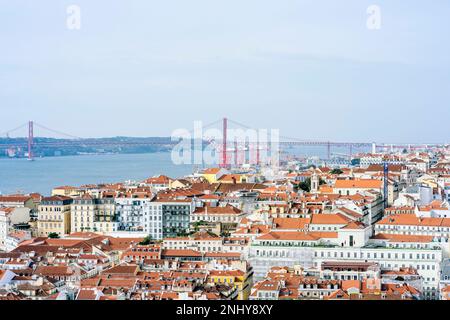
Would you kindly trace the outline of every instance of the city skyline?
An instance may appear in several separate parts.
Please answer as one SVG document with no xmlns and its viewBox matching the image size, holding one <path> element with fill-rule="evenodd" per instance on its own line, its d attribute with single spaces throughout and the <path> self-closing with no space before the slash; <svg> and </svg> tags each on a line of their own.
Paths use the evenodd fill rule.
<svg viewBox="0 0 450 320">
<path fill-rule="evenodd" d="M 72 311 L 71 301 L 116 301 L 95 309 L 115 312 L 116 306 L 129 317 L 139 305 L 161 314 L 205 318 L 229 316 L 268 318 L 320 301 L 330 301 L 330 316 L 349 314 L 336 309 L 334 301 L 347 301 L 354 306 L 386 302 L 404 315 L 426 302 L 450 301 L 450 92 L 450 44 L 445 40 L 450 29 L 450 2 L 444 1 L 337 0 L 189 0 L 95 0 L 0 0 L 0 303 L 18 312 L 15 301 L 34 304 L 30 311 L 35 318 L 40 305 Z M 394 306 L 395 301 L 406 301 L 400 309 Z M 79 308 L 85 318 L 87 309 Z"/>
<path fill-rule="evenodd" d="M 1 55 L 0 100 L 3 115 L 9 122 L 1 127 L 7 130 L 28 120 L 35 120 L 49 127 L 82 137 L 135 136 L 169 136 L 177 128 L 191 129 L 195 119 L 207 123 L 226 116 L 257 128 L 280 128 L 282 135 L 306 139 L 341 141 L 365 141 L 435 143 L 447 142 L 450 132 L 446 122 L 450 115 L 449 109 L 444 103 L 449 100 L 450 47 L 438 35 L 450 27 L 450 22 L 445 19 L 450 11 L 450 5 L 444 1 L 404 3 L 376 2 L 381 11 L 381 30 L 367 29 L 367 8 L 375 3 L 368 1 L 349 1 L 345 7 L 327 0 L 317 4 L 308 1 L 284 1 L 274 6 L 266 1 L 211 3 L 206 1 L 162 3 L 102 1 L 92 2 L 80 0 L 73 3 L 66 0 L 54 5 L 51 1 L 29 2 L 20 5 L 3 1 L 0 16 L 0 33 L 5 49 Z M 67 6 L 77 4 L 81 10 L 81 30 L 68 30 L 66 24 Z"/>
</svg>

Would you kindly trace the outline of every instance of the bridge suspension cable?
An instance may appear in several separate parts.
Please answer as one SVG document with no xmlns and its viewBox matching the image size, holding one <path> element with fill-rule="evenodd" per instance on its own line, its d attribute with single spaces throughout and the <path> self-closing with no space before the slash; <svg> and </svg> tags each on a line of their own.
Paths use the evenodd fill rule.
<svg viewBox="0 0 450 320">
<path fill-rule="evenodd" d="M 230 119 L 228 119 L 228 123 L 229 122 L 238 126 L 248 129 L 254 129 L 246 125 Z"/>
<path fill-rule="evenodd" d="M 13 132 L 23 128 L 27 126 L 28 124 L 27 122 L 15 128 L 8 130 L 4 132 L 0 133 L 0 136 L 4 136 L 4 135 L 6 136 Z"/>
<path fill-rule="evenodd" d="M 82 140 L 83 138 L 69 134 L 62 132 L 57 130 L 51 129 L 43 125 L 36 122 L 34 122 L 34 125 L 40 128 L 51 132 L 59 135 L 64 136 L 69 138 L 78 140 Z"/>
<path fill-rule="evenodd" d="M 219 124 L 222 120 L 223 119 L 218 119 L 220 120 L 217 120 L 202 126 L 202 130 L 203 129 L 214 126 L 214 125 Z M 190 130 L 189 129 L 189 133 L 192 133 L 196 130 L 194 129 Z"/>
</svg>

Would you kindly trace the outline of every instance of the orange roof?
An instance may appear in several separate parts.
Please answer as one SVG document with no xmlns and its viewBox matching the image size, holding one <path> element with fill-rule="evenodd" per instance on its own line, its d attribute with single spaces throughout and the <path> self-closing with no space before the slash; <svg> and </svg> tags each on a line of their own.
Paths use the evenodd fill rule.
<svg viewBox="0 0 450 320">
<path fill-rule="evenodd" d="M 64 265 L 62 266 L 41 266 L 37 267 L 35 273 L 38 274 L 46 276 L 56 276 L 67 275 L 71 275 L 75 272 L 69 267 Z"/>
<path fill-rule="evenodd" d="M 206 200 L 217 200 L 221 198 L 217 195 L 213 194 L 206 194 L 201 196 L 200 195 L 199 199 Z"/>
<path fill-rule="evenodd" d="M 65 190 L 74 190 L 78 188 L 73 186 L 69 186 L 65 185 L 67 186 L 59 186 L 52 189 Z"/>
<path fill-rule="evenodd" d="M 323 184 L 325 185 L 320 185 L 319 187 L 319 191 L 322 193 L 333 193 L 333 187 L 331 187 L 327 185 Z"/>
<path fill-rule="evenodd" d="M 201 253 L 197 251 L 190 249 L 181 250 L 173 249 L 167 249 L 162 251 L 162 256 L 184 256 L 182 257 L 186 256 L 190 257 L 191 256 L 197 256 L 195 257 L 201 256 Z"/>
<path fill-rule="evenodd" d="M 241 253 L 237 252 L 207 252 L 206 254 L 205 252 L 205 257 L 226 258 L 236 258 L 241 257 Z"/>
<path fill-rule="evenodd" d="M 351 188 L 368 189 L 381 189 L 382 187 L 382 181 L 380 180 L 366 179 L 355 179 L 351 180 L 336 180 L 334 188 L 342 188 L 347 189 Z"/>
<path fill-rule="evenodd" d="M 348 229 L 352 230 L 359 229 L 365 229 L 367 227 L 364 223 L 357 221 L 352 221 L 342 228 L 343 229 Z"/>
<path fill-rule="evenodd" d="M 8 215 L 12 213 L 15 209 L 14 207 L 1 207 L 0 210 L 1 211 L 5 213 L 5 215 Z"/>
<path fill-rule="evenodd" d="M 310 218 L 274 218 L 273 220 L 273 224 L 274 224 L 276 229 L 296 229 L 294 230 L 304 229 L 306 224 L 310 223 Z"/>
<path fill-rule="evenodd" d="M 378 225 L 406 225 L 427 226 L 450 226 L 450 218 L 446 218 L 424 217 L 420 218 L 413 214 L 398 214 L 394 215 L 391 215 L 383 218 L 381 221 L 377 222 Z"/>
<path fill-rule="evenodd" d="M 392 234 L 379 233 L 372 238 L 375 239 L 384 240 L 388 240 L 391 242 L 414 242 L 427 243 L 432 242 L 433 238 L 433 236 L 414 235 Z"/>
<path fill-rule="evenodd" d="M 71 200 L 72 198 L 64 196 L 49 196 L 51 197 L 46 197 L 42 198 L 42 202 L 47 201 L 62 201 Z"/>
<path fill-rule="evenodd" d="M 341 207 L 336 210 L 338 210 L 342 212 L 355 218 L 358 218 L 362 216 L 362 214 L 353 210 L 349 209 L 345 207 Z"/>
<path fill-rule="evenodd" d="M 1 196 L 0 194 L 0 202 L 20 202 L 20 203 L 28 201 L 28 200 L 32 198 L 29 196 L 19 195 L 5 196 Z"/>
<path fill-rule="evenodd" d="M 238 181 L 240 180 L 241 176 L 240 174 L 226 174 L 224 175 L 218 180 L 222 182 L 223 181 L 232 182 L 233 180 Z"/>
<path fill-rule="evenodd" d="M 322 232 L 324 231 L 319 232 L 313 231 L 315 232 L 309 232 L 309 234 L 314 236 L 320 239 L 323 239 L 338 238 L 338 232 Z"/>
<path fill-rule="evenodd" d="M 76 298 L 76 300 L 94 300 L 96 297 L 96 290 L 94 289 L 80 289 Z"/>
<path fill-rule="evenodd" d="M 204 174 L 216 174 L 222 169 L 220 168 L 208 168 L 204 170 L 203 173 Z"/>
<path fill-rule="evenodd" d="M 344 225 L 350 222 L 352 220 L 348 218 L 341 214 L 337 213 L 338 214 L 312 214 L 311 216 L 311 220 L 310 224 L 344 224 Z"/>
<path fill-rule="evenodd" d="M 212 206 L 208 204 L 205 204 L 205 207 L 197 207 L 193 213 L 194 214 L 241 214 L 242 212 L 241 210 L 231 205 L 227 204 L 225 205 L 227 206 Z"/>
<path fill-rule="evenodd" d="M 172 179 L 164 175 L 159 175 L 161 176 L 152 177 L 145 180 L 144 182 L 148 184 L 168 184 L 170 181 Z"/>
<path fill-rule="evenodd" d="M 272 231 L 257 238 L 257 240 L 284 240 L 305 241 L 316 241 L 320 238 L 309 233 L 301 232 L 290 232 Z"/>
<path fill-rule="evenodd" d="M 344 290 L 346 291 L 351 288 L 355 288 L 360 289 L 361 287 L 361 282 L 358 280 L 343 280 L 341 283 L 342 290 Z"/>
</svg>

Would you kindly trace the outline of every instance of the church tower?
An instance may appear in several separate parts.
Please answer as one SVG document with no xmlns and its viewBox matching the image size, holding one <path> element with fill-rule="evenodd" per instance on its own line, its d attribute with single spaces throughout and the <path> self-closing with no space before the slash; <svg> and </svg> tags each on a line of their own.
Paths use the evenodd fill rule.
<svg viewBox="0 0 450 320">
<path fill-rule="evenodd" d="M 315 169 L 311 177 L 311 193 L 318 193 L 319 189 L 319 177 Z"/>
</svg>

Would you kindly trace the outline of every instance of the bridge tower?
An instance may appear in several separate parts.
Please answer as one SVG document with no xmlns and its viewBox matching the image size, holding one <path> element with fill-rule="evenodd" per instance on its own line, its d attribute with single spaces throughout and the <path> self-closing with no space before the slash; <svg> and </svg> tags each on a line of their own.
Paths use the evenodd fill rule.
<svg viewBox="0 0 450 320">
<path fill-rule="evenodd" d="M 388 187 L 388 175 L 389 171 L 388 162 L 385 161 L 383 165 L 384 178 L 383 179 L 383 188 L 384 208 L 387 208 L 388 206 L 388 192 L 389 194 Z"/>
<path fill-rule="evenodd" d="M 260 150 L 259 137 L 257 137 L 256 148 L 256 165 L 259 166 L 260 164 Z"/>
<path fill-rule="evenodd" d="M 28 160 L 33 160 L 33 151 L 32 151 L 34 135 L 33 130 L 33 121 L 29 121 L 28 126 Z"/>
<path fill-rule="evenodd" d="M 238 155 L 239 157 L 238 151 L 238 147 L 237 138 L 235 138 L 234 143 L 234 166 L 237 167 L 239 166 L 239 162 Z"/>
<path fill-rule="evenodd" d="M 228 167 L 227 160 L 227 119 L 225 116 L 223 119 L 223 132 L 222 151 L 222 156 L 221 167 L 226 168 Z"/>
</svg>

